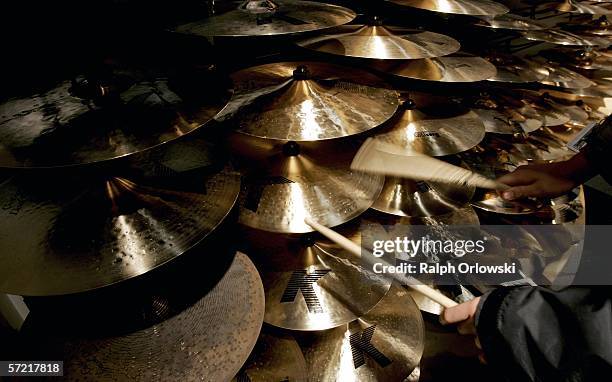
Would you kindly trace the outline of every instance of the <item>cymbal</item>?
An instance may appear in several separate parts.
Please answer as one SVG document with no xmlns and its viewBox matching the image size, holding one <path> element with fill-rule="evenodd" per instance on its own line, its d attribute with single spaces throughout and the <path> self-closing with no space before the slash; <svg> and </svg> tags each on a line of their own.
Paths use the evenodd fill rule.
<svg viewBox="0 0 612 382">
<path fill-rule="evenodd" d="M 485 80 L 496 75 L 496 67 L 483 58 L 463 53 L 456 53 L 447 56 L 436 58 L 401 61 L 398 62 L 385 60 L 378 61 L 372 64 L 373 68 L 380 72 L 400 77 L 430 81 L 451 82 L 473 82 Z"/>
<path fill-rule="evenodd" d="M 308 373 L 305 360 L 301 350 L 298 344 L 292 335 L 264 327 L 254 348 L 249 358 L 238 374 L 232 380 L 232 382 L 240 382 L 249 381 L 254 382 L 285 381 L 306 382 Z"/>
<path fill-rule="evenodd" d="M 501 112 L 496 110 L 491 109 L 487 109 L 473 108 L 472 111 L 476 113 L 481 119 L 485 127 L 485 131 L 490 133 L 503 134 L 515 134 L 520 132 L 516 125 L 513 124 L 512 120 Z"/>
<path fill-rule="evenodd" d="M 524 38 L 528 40 L 545 42 L 558 45 L 579 46 L 602 46 L 606 47 L 611 44 L 607 39 L 599 37 L 586 35 L 580 35 L 562 30 L 555 30 L 549 29 L 547 30 L 535 30 L 522 32 Z"/>
<path fill-rule="evenodd" d="M 561 3 L 553 3 L 549 5 L 549 8 L 552 8 L 558 11 L 579 14 L 591 14 L 600 15 L 611 14 L 612 11 L 598 5 L 587 2 L 576 2 L 569 0 L 565 0 Z"/>
<path fill-rule="evenodd" d="M 177 175 L 158 179 L 150 185 L 119 176 L 34 174 L 20 174 L 0 183 L 0 202 L 4 207 L 0 212 L 3 234 L 0 238 L 0 249 L 5 255 L 0 256 L 0 292 L 29 296 L 58 295 L 85 291 L 116 283 L 145 273 L 179 256 L 209 235 L 226 217 L 235 204 L 240 188 L 240 176 L 228 166 L 219 171 L 209 167 L 203 171 L 198 171 L 184 179 Z M 152 164 L 170 173 L 176 164 L 169 158 Z M 188 150 L 196 158 L 198 151 Z"/>
<path fill-rule="evenodd" d="M 237 253 L 225 274 L 205 295 L 200 296 L 183 310 L 177 310 L 177 306 L 183 306 L 185 295 L 174 291 L 167 295 L 164 290 L 173 289 L 176 285 L 165 285 L 159 288 L 161 295 L 141 300 L 139 295 L 128 297 L 120 294 L 113 299 L 101 301 L 81 299 L 80 304 L 65 312 L 66 305 L 62 308 L 51 306 L 48 311 L 32 311 L 25 324 L 25 332 L 32 337 L 32 352 L 41 352 L 44 359 L 64 359 L 64 377 L 68 380 L 129 380 L 140 381 L 163 380 L 197 380 L 213 381 L 230 380 L 239 370 L 253 348 L 262 324 L 264 304 L 264 296 L 261 280 L 253 263 L 243 254 Z M 144 321 L 143 316 L 152 317 L 152 321 L 134 330 L 124 321 Z M 191 290 L 200 289 L 191 281 Z"/>
<path fill-rule="evenodd" d="M 510 9 L 499 3 L 488 0 L 481 0 L 477 1 L 473 0 L 388 0 L 391 2 L 400 5 L 437 12 L 451 14 L 473 15 L 475 16 L 484 15 L 493 16 L 508 13 Z"/>
<path fill-rule="evenodd" d="M 353 11 L 347 8 L 329 4 L 309 1 L 283 0 L 249 0 L 245 1 L 233 1 L 219 5 L 226 8 L 220 11 L 216 10 L 213 16 L 190 23 L 178 26 L 175 31 L 180 33 L 199 36 L 237 37 L 281 35 L 319 30 L 329 28 L 347 23 L 354 19 L 356 15 Z"/>
<path fill-rule="evenodd" d="M 432 156 L 441 156 L 454 154 L 468 150 L 478 144 L 483 138 L 485 134 L 484 125 L 475 113 L 453 105 L 446 99 L 442 99 L 441 102 L 432 101 L 433 97 L 429 99 L 426 95 L 411 94 L 412 99 L 404 102 L 400 107 L 401 111 L 385 130 L 381 130 L 380 134 L 375 135 L 376 139 L 396 145 L 405 149 L 407 155 L 413 155 L 424 154 Z"/>
<path fill-rule="evenodd" d="M 218 120 L 226 120 L 239 132 L 261 138 L 300 141 L 312 141 L 343 137 L 364 132 L 381 124 L 390 118 L 396 112 L 398 95 L 395 91 L 375 86 L 376 82 L 381 83 L 379 78 L 362 70 L 330 64 L 314 62 L 289 62 L 268 64 L 245 69 L 232 74 L 236 92 L 229 104 L 219 116 Z"/>
<path fill-rule="evenodd" d="M 49 89 L 26 97 L 10 99 L 0 105 L 0 167 L 15 168 L 33 168 L 73 166 L 111 160 L 141 152 L 181 137 L 197 129 L 213 118 L 226 105 L 228 97 L 225 89 L 216 89 L 215 79 L 210 80 L 211 87 L 210 91 L 194 94 L 184 86 L 162 77 L 139 79 L 140 73 L 130 73 L 132 83 L 128 88 L 107 94 L 108 89 L 102 85 L 92 85 L 99 94 L 85 95 L 80 93 L 80 85 L 70 80 L 61 82 Z M 117 75 L 126 76 L 124 69 Z"/>
<path fill-rule="evenodd" d="M 334 29 L 334 34 L 326 34 L 297 42 L 297 44 L 305 48 L 321 52 L 344 56 L 377 59 L 418 59 L 444 56 L 458 51 L 460 47 L 459 42 L 452 38 L 441 34 L 394 26 L 378 25 L 378 21 L 372 25 L 345 25 Z"/>
<path fill-rule="evenodd" d="M 544 65 L 549 72 L 549 76 L 539 82 L 543 84 L 564 88 L 577 89 L 587 88 L 594 85 L 593 81 L 572 70 L 560 66 L 550 65 Z"/>
<path fill-rule="evenodd" d="M 569 65 L 580 69 L 593 70 L 601 69 L 602 70 L 612 70 L 612 57 L 602 52 L 591 50 L 560 49 L 552 49 L 550 50 L 541 51 L 540 54 L 549 59 L 563 65 Z"/>
<path fill-rule="evenodd" d="M 475 190 L 471 187 L 457 187 L 453 185 L 449 185 L 391 177 L 386 177 L 385 184 L 378 199 L 377 199 L 372 208 L 379 211 L 399 216 L 418 217 L 430 217 L 449 214 L 463 207 L 469 202 L 473 195 Z"/>
<path fill-rule="evenodd" d="M 292 236 L 277 234 L 252 233 L 246 233 L 250 247 L 249 253 L 257 265 L 262 276 L 266 299 L 266 309 L 264 321 L 278 327 L 294 330 L 325 330 L 350 322 L 367 313 L 381 300 L 390 287 L 391 281 L 383 276 L 377 275 L 363 267 L 361 257 L 353 255 L 344 250 L 329 251 L 328 247 L 335 245 L 310 234 L 298 236 Z M 358 231 L 353 231 L 351 236 L 358 235 Z"/>
<path fill-rule="evenodd" d="M 487 191 L 482 193 L 482 195 L 478 195 L 472 203 L 472 206 L 490 212 L 511 215 L 518 215 L 531 214 L 536 212 L 544 205 L 540 202 L 533 199 L 525 199 L 510 201 L 505 200 L 498 195 L 496 191 Z"/>
<path fill-rule="evenodd" d="M 486 58 L 495 66 L 497 71 L 496 75 L 487 79 L 489 81 L 519 83 L 537 82 L 546 78 L 549 74 L 547 69 L 527 61 L 515 56 L 495 54 L 496 55 Z"/>
<path fill-rule="evenodd" d="M 547 29 L 547 26 L 537 20 L 513 14 L 509 13 L 495 16 L 479 16 L 473 25 L 494 29 L 519 30 L 523 31 L 530 30 L 538 30 Z"/>
<path fill-rule="evenodd" d="M 594 35 L 601 36 L 612 36 L 612 29 L 609 21 L 606 16 L 601 16 L 600 18 L 584 23 L 566 23 L 561 25 L 562 28 L 572 31 L 577 31 L 584 34 Z"/>
<path fill-rule="evenodd" d="M 404 381 L 418 365 L 423 353 L 424 343 L 424 325 L 420 311 L 406 289 L 395 283 L 384 297 L 372 310 L 362 317 L 348 324 L 325 331 L 302 333 L 298 338 L 313 380 L 324 381 L 362 382 L 367 381 Z"/>
<path fill-rule="evenodd" d="M 313 232 L 312 228 L 304 222 L 304 218 L 308 217 L 327 226 L 335 226 L 345 222 L 359 215 L 370 207 L 380 192 L 383 184 L 384 177 L 350 170 L 350 163 L 358 148 L 351 143 L 331 142 L 323 144 L 290 142 L 286 143 L 250 138 L 238 134 L 230 138 L 236 152 L 248 153 L 247 162 L 258 167 L 246 170 L 247 174 L 243 181 L 243 191 L 239 199 L 240 211 L 239 222 L 245 226 L 271 232 L 295 233 Z"/>
</svg>

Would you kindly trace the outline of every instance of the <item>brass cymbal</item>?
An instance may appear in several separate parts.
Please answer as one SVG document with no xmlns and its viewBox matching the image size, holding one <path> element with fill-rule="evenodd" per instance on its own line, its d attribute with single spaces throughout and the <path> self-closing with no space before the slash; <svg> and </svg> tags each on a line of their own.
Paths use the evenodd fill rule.
<svg viewBox="0 0 612 382">
<path fill-rule="evenodd" d="M 391 2 L 399 5 L 437 12 L 451 14 L 473 15 L 474 16 L 484 15 L 493 16 L 508 13 L 510 9 L 499 3 L 488 0 L 402 0 L 388 0 Z"/>
<path fill-rule="evenodd" d="M 496 75 L 487 79 L 489 81 L 519 83 L 537 82 L 546 78 L 549 74 L 547 69 L 527 61 L 515 56 L 497 54 L 487 58 L 492 63 L 495 65 L 497 71 Z"/>
<path fill-rule="evenodd" d="M 306 363 L 300 347 L 292 335 L 264 327 L 254 348 L 249 358 L 238 374 L 232 380 L 232 382 L 243 382 L 247 381 L 256 382 L 283 381 L 300 382 L 306 382 L 308 374 Z"/>
<path fill-rule="evenodd" d="M 537 20 L 513 14 L 507 13 L 502 15 L 492 16 L 479 16 L 477 21 L 475 21 L 473 25 L 494 29 L 520 30 L 522 31 L 547 29 L 547 26 Z"/>
<path fill-rule="evenodd" d="M 542 84 L 571 89 L 581 89 L 590 87 L 594 85 L 593 81 L 572 70 L 560 66 L 550 65 L 544 65 L 549 72 L 548 78 L 538 81 Z"/>
<path fill-rule="evenodd" d="M 571 23 L 561 24 L 562 28 L 572 31 L 577 31 L 581 33 L 592 35 L 603 36 L 612 36 L 612 29 L 609 21 L 606 16 L 601 16 L 600 18 L 584 23 L 585 22 L 577 23 Z"/>
<path fill-rule="evenodd" d="M 237 373 L 255 345 L 263 321 L 264 297 L 261 279 L 253 263 L 243 254 L 237 253 L 223 277 L 202 296 L 194 297 L 195 301 L 185 301 L 185 293 L 189 294 L 207 281 L 190 282 L 191 290 L 164 292 L 177 286 L 173 284 L 159 287 L 161 295 L 142 300 L 140 296 L 120 294 L 111 299 L 76 300 L 82 305 L 69 307 L 50 306 L 49 311 L 33 310 L 25 323 L 25 332 L 32 337 L 32 351 L 46 359 L 64 359 L 64 379 L 69 380 L 127 380 L 140 381 L 163 380 L 187 380 L 228 381 Z M 131 319 L 144 322 L 133 329 L 129 324 Z"/>
<path fill-rule="evenodd" d="M 408 155 L 426 154 L 432 156 L 441 156 L 454 154 L 468 150 L 478 144 L 483 138 L 485 134 L 484 125 L 475 113 L 452 104 L 446 98 L 440 102 L 432 101 L 425 95 L 412 94 L 410 100 L 402 102 L 401 111 L 385 130 L 374 136 L 379 140 L 403 147 Z"/>
<path fill-rule="evenodd" d="M 360 257 L 351 254 L 344 250 L 328 252 L 327 248 L 334 245 L 311 234 L 295 236 L 247 231 L 250 253 L 262 275 L 266 299 L 266 309 L 264 321 L 272 325 L 291 330 L 325 330 L 350 322 L 367 313 L 381 300 L 390 287 L 391 281 L 383 276 L 375 274 L 365 268 Z"/>
<path fill-rule="evenodd" d="M 386 177 L 385 184 L 379 197 L 372 207 L 373 209 L 383 212 L 399 216 L 418 217 L 433 217 L 441 215 L 446 215 L 464 207 L 471 199 L 474 194 L 475 189 L 472 187 L 457 187 L 453 185 L 449 185 L 439 184 L 431 182 L 417 181 L 392 177 Z"/>
<path fill-rule="evenodd" d="M 396 112 L 398 95 L 396 91 L 376 87 L 376 82 L 381 83 L 379 78 L 362 70 L 330 64 L 314 62 L 289 62 L 268 64 L 245 69 L 232 74 L 236 92 L 229 104 L 217 119 L 228 120 L 239 132 L 261 138 L 300 141 L 312 141 L 343 137 L 364 132 L 381 124 L 390 118 Z"/>
<path fill-rule="evenodd" d="M 348 324 L 325 331 L 301 333 L 298 339 L 303 351 L 313 381 L 341 381 L 345 382 L 386 381 L 404 381 L 418 365 L 424 350 L 424 325 L 420 311 L 406 289 L 395 283 L 386 295 L 372 310 L 362 317 Z"/>
<path fill-rule="evenodd" d="M 561 12 L 565 12 L 579 14 L 589 14 L 602 15 L 611 14 L 612 11 L 600 6 L 595 2 L 595 4 L 587 2 L 577 2 L 570 0 L 565 0 L 561 3 L 552 3 L 547 7 Z"/>
<path fill-rule="evenodd" d="M 487 191 L 476 197 L 472 204 L 475 207 L 490 212 L 511 215 L 518 215 L 531 214 L 536 212 L 544 205 L 540 202 L 533 199 L 526 199 L 511 201 L 504 200 L 498 195 L 496 191 Z"/>
<path fill-rule="evenodd" d="M 329 4 L 309 1 L 283 0 L 249 0 L 245 1 L 233 1 L 217 5 L 217 8 L 224 7 L 226 9 L 216 9 L 213 16 L 197 21 L 179 26 L 175 30 L 180 33 L 201 36 L 235 37 L 280 35 L 325 29 L 347 23 L 354 19 L 356 15 L 353 11 L 347 8 Z"/>
<path fill-rule="evenodd" d="M 374 25 L 345 25 L 334 29 L 334 34 L 326 34 L 297 42 L 297 44 L 305 48 L 321 52 L 344 56 L 377 59 L 416 59 L 438 57 L 457 52 L 460 47 L 459 42 L 452 38 L 441 34 L 400 27 L 372 24 Z"/>
<path fill-rule="evenodd" d="M 496 67 L 483 58 L 463 53 L 456 53 L 447 56 L 428 59 L 422 59 L 402 61 L 397 62 L 393 61 L 385 60 L 378 61 L 372 64 L 373 68 L 378 71 L 400 77 L 430 81 L 451 82 L 473 82 L 485 80 L 496 75 Z"/>
<path fill-rule="evenodd" d="M 540 54 L 551 60 L 563 65 L 569 65 L 580 69 L 593 70 L 605 70 L 612 69 L 612 57 L 602 52 L 590 50 L 561 49 L 553 49 L 549 50 L 541 51 Z"/>
<path fill-rule="evenodd" d="M 522 33 L 524 38 L 528 40 L 545 42 L 558 45 L 579 46 L 602 46 L 606 47 L 611 44 L 607 39 L 595 36 L 581 35 L 562 30 L 555 30 L 549 29 L 547 30 L 538 30 L 526 31 Z"/>
<path fill-rule="evenodd" d="M 240 211 L 239 222 L 245 226 L 271 232 L 295 233 L 313 232 L 312 228 L 304 222 L 304 218 L 308 217 L 327 226 L 335 226 L 345 222 L 359 215 L 370 207 L 379 194 L 383 184 L 384 177 L 350 170 L 350 163 L 358 147 L 350 142 L 302 143 L 263 140 L 236 134 L 231 140 L 236 152 L 247 153 L 249 165 L 257 167 L 246 170 L 247 174 L 243 181 L 243 191 L 239 199 Z"/>
<path fill-rule="evenodd" d="M 0 201 L 4 207 L 0 212 L 3 234 L 0 238 L 0 292 L 30 296 L 55 295 L 80 292 L 116 283 L 145 273 L 179 256 L 206 237 L 224 220 L 236 202 L 240 188 L 240 176 L 229 167 L 208 175 L 199 171 L 185 179 L 171 176 L 147 185 L 119 176 L 31 174 L 18 175 L 0 183 Z M 152 164 L 172 173 L 174 164 L 170 159 Z"/>
<path fill-rule="evenodd" d="M 15 168 L 33 168 L 73 166 L 106 161 L 141 152 L 178 138 L 195 130 L 213 118 L 225 105 L 229 97 L 224 89 L 215 89 L 214 80 L 210 81 L 212 90 L 195 95 L 183 86 L 162 77 L 139 79 L 140 73 L 135 73 L 132 84 L 128 87 L 108 94 L 105 85 L 91 85 L 99 94 L 84 95 L 79 92 L 79 85 L 69 80 L 61 82 L 52 88 L 37 94 L 22 98 L 14 98 L 0 104 L 0 167 Z"/>
<path fill-rule="evenodd" d="M 515 134 L 520 132 L 520 131 L 510 118 L 501 112 L 496 110 L 491 109 L 487 109 L 473 108 L 472 111 L 476 113 L 481 119 L 485 127 L 485 131 L 490 133 L 503 134 Z"/>
</svg>

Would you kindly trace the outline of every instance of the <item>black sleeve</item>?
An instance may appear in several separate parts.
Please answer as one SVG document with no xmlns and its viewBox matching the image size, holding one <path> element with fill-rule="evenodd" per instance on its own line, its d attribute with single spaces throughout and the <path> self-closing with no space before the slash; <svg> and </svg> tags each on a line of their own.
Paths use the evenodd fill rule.
<svg viewBox="0 0 612 382">
<path fill-rule="evenodd" d="M 607 380 L 612 374 L 612 289 L 609 285 L 595 288 L 573 287 L 557 292 L 538 287 L 502 288 L 496 289 L 482 297 L 476 315 L 476 327 L 486 360 L 494 369 L 511 381 L 550 381 L 559 382 L 598 381 Z"/>
<path fill-rule="evenodd" d="M 612 116 L 609 116 L 599 124 L 593 127 L 593 128 L 586 138 L 587 146 L 582 150 L 585 154 L 588 160 L 589 164 L 595 167 L 600 175 L 609 183 L 612 184 L 612 166 L 609 165 L 612 149 Z"/>
</svg>

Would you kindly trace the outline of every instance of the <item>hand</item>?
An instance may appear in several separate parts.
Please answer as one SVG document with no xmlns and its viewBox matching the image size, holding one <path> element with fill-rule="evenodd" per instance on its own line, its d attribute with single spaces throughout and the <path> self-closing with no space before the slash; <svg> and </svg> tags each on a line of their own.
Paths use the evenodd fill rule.
<svg viewBox="0 0 612 382">
<path fill-rule="evenodd" d="M 512 187 L 502 192 L 501 197 L 507 200 L 512 200 L 530 197 L 539 197 L 554 198 L 565 194 L 569 192 L 578 185 L 576 181 L 560 175 L 556 172 L 556 166 L 550 165 L 536 165 L 520 166 L 514 171 L 499 178 L 498 181 Z"/>
<path fill-rule="evenodd" d="M 475 324 L 475 314 L 481 297 L 476 297 L 474 299 L 450 308 L 446 308 L 441 314 L 439 319 L 441 324 L 446 325 L 453 324 L 457 324 L 457 329 L 460 334 L 467 335 L 475 335 L 475 344 L 478 349 L 483 350 L 477 335 Z M 479 359 L 482 363 L 486 363 L 482 350 L 479 354 Z"/>
</svg>

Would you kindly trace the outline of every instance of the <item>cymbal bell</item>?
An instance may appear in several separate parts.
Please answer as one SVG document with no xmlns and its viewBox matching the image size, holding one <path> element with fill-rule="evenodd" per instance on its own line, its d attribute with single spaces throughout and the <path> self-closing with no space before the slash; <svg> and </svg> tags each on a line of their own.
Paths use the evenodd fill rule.
<svg viewBox="0 0 612 382">
<path fill-rule="evenodd" d="M 522 33 L 524 38 L 528 40 L 545 42 L 558 45 L 577 46 L 601 46 L 606 47 L 611 44 L 607 39 L 595 36 L 581 35 L 562 30 L 555 30 L 549 29 L 547 30 L 536 30 L 526 31 Z"/>
<path fill-rule="evenodd" d="M 311 234 L 296 236 L 266 233 L 248 232 L 249 252 L 257 265 L 262 276 L 266 298 L 265 322 L 278 327 L 294 330 L 325 330 L 350 322 L 367 313 L 381 300 L 390 287 L 391 281 L 383 276 L 375 274 L 363 267 L 361 257 L 353 255 L 344 250 L 330 252 L 326 249 L 332 244 Z"/>
<path fill-rule="evenodd" d="M 324 29 L 329 28 L 347 23 L 354 19 L 356 15 L 353 11 L 347 8 L 335 5 L 309 1 L 283 0 L 249 0 L 245 1 L 231 1 L 220 5 L 215 4 L 217 8 L 224 7 L 227 9 L 215 9 L 215 13 L 211 17 L 179 26 L 174 30 L 179 33 L 200 36 L 235 37 L 283 35 Z"/>
<path fill-rule="evenodd" d="M 612 11 L 598 5 L 585 2 L 577 2 L 570 0 L 565 0 L 561 3 L 552 3 L 547 7 L 561 12 L 565 12 L 577 14 L 581 14 L 602 15 L 611 14 Z"/>
<path fill-rule="evenodd" d="M 517 30 L 525 31 L 530 30 L 538 30 L 547 29 L 546 25 L 536 20 L 513 14 L 507 13 L 502 15 L 492 16 L 479 16 L 477 20 L 472 25 L 494 29 Z"/>
<path fill-rule="evenodd" d="M 296 42 L 302 47 L 320 52 L 344 56 L 374 59 L 418 59 L 444 56 L 459 51 L 460 43 L 450 37 L 436 33 L 380 24 L 376 22 L 371 25 L 345 25 L 334 29 L 334 33 L 306 39 Z"/>
<path fill-rule="evenodd" d="M 390 118 L 397 109 L 398 92 L 376 86 L 384 85 L 379 78 L 363 70 L 331 64 L 316 62 L 288 62 L 262 65 L 241 70 L 231 75 L 235 88 L 235 92 L 229 104 L 216 119 L 226 121 L 239 132 L 261 138 L 281 140 L 304 141 L 315 141 L 343 137 L 364 132 L 381 124 Z"/>
<path fill-rule="evenodd" d="M 313 232 L 312 228 L 304 222 L 304 218 L 308 217 L 327 226 L 335 226 L 345 222 L 359 215 L 370 207 L 380 192 L 384 177 L 350 170 L 350 163 L 359 146 L 349 142 L 338 142 L 320 143 L 308 142 L 302 143 L 290 142 L 286 143 L 250 138 L 239 133 L 229 139 L 236 153 L 244 153 L 249 158 L 244 161 L 253 167 L 245 169 L 246 176 L 243 181 L 243 191 L 239 199 L 240 211 L 239 222 L 245 226 L 266 231 L 288 233 L 300 233 Z"/>
<path fill-rule="evenodd" d="M 371 65 L 377 71 L 399 77 L 430 81 L 449 82 L 473 82 L 485 80 L 496 75 L 496 67 L 483 58 L 463 53 L 456 53 L 447 56 L 428 59 L 422 59 L 402 61 L 398 62 L 386 60 L 377 61 Z"/>
<path fill-rule="evenodd" d="M 509 9 L 505 6 L 496 2 L 488 0 L 481 0 L 477 1 L 473 0 L 387 0 L 395 4 L 431 11 L 450 14 L 457 14 L 479 16 L 479 15 L 486 16 L 484 15 L 492 16 L 504 14 L 509 12 Z"/>
<path fill-rule="evenodd" d="M 324 381 L 362 382 L 367 381 L 404 381 L 418 365 L 423 353 L 424 343 L 424 326 L 421 313 L 406 289 L 394 283 L 390 290 L 380 302 L 368 313 L 355 321 L 330 330 L 300 334 L 297 339 L 300 344 L 313 380 Z"/>
</svg>

